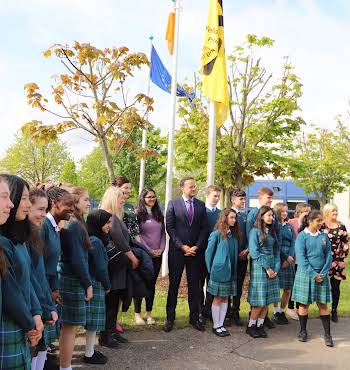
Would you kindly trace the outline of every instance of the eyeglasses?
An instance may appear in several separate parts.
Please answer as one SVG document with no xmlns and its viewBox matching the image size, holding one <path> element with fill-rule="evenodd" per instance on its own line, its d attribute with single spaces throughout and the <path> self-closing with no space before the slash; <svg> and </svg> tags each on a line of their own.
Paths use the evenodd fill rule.
<svg viewBox="0 0 350 370">
<path fill-rule="evenodd" d="M 155 196 L 146 196 L 145 199 L 157 199 L 157 197 Z"/>
</svg>

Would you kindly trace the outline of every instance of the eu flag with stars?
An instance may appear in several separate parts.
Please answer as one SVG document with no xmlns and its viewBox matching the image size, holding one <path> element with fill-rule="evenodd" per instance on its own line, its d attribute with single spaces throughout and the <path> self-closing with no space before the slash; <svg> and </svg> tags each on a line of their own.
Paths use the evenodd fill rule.
<svg viewBox="0 0 350 370">
<path fill-rule="evenodd" d="M 169 93 L 171 92 L 172 77 L 164 66 L 158 54 L 152 45 L 151 60 L 150 77 L 153 83 L 166 92 Z M 188 93 L 182 86 L 178 84 L 177 87 L 177 96 L 183 97 L 187 97 L 192 105 L 192 101 L 195 97 L 195 93 Z"/>
</svg>

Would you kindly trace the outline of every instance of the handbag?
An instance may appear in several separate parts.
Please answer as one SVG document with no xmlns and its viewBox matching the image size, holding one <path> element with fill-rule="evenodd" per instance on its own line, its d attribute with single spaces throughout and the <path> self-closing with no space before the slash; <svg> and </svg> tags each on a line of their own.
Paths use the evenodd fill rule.
<svg viewBox="0 0 350 370">
<path fill-rule="evenodd" d="M 120 248 L 111 241 L 110 241 L 106 247 L 107 251 L 108 261 L 108 268 L 110 272 L 116 272 L 128 265 L 129 261 L 128 257 L 125 255 L 124 251 L 120 250 Z"/>
</svg>

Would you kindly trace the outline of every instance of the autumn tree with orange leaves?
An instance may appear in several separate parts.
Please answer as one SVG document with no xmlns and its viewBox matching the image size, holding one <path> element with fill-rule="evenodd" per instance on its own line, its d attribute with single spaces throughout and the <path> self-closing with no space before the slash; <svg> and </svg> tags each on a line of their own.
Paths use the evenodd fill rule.
<svg viewBox="0 0 350 370">
<path fill-rule="evenodd" d="M 152 111 L 153 99 L 141 93 L 137 94 L 133 99 L 128 99 L 126 91 L 126 84 L 133 76 L 134 70 L 150 63 L 144 53 L 131 53 L 127 47 L 99 49 L 90 44 L 75 42 L 72 46 L 57 44 L 44 52 L 44 57 L 55 57 L 61 60 L 65 73 L 54 76 L 51 88 L 51 100 L 43 96 L 38 85 L 33 82 L 25 85 L 26 96 L 29 105 L 42 111 L 50 113 L 55 119 L 55 124 L 46 124 L 40 121 L 30 121 L 23 125 L 22 129 L 23 133 L 28 134 L 44 143 L 57 138 L 61 134 L 73 130 L 79 129 L 87 132 L 95 138 L 101 148 L 110 179 L 114 180 L 113 162 L 123 148 L 135 148 L 136 144 L 132 140 L 133 132 L 138 129 L 146 127 L 149 123 L 146 119 L 147 113 Z M 147 156 L 147 151 L 141 154 Z"/>
</svg>

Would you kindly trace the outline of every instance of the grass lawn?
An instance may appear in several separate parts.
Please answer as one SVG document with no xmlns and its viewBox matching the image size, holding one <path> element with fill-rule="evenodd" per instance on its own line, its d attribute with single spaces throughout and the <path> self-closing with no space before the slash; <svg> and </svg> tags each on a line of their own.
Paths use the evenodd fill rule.
<svg viewBox="0 0 350 370">
<path fill-rule="evenodd" d="M 165 311 L 167 295 L 166 291 L 159 291 L 158 289 L 154 304 L 154 317 L 158 323 L 151 327 L 147 326 L 143 327 L 136 326 L 133 319 L 134 315 L 134 309 L 132 304 L 127 312 L 119 314 L 119 320 L 121 324 L 127 328 L 134 330 L 145 330 L 146 327 L 151 329 L 158 329 L 162 327 L 165 319 Z M 341 296 L 338 311 L 339 316 L 350 316 L 350 266 L 348 263 L 346 268 L 348 279 L 341 283 Z M 183 327 L 188 325 L 188 310 L 187 299 L 183 298 L 179 298 L 176 312 L 177 314 L 176 327 Z M 247 318 L 250 307 L 245 298 L 242 298 L 241 307 L 241 315 L 243 318 Z M 318 312 L 316 304 L 315 304 L 310 307 L 310 312 L 311 316 L 318 317 Z M 145 309 L 144 303 L 143 301 L 142 313 Z"/>
</svg>

